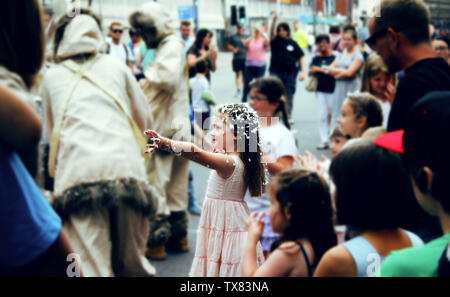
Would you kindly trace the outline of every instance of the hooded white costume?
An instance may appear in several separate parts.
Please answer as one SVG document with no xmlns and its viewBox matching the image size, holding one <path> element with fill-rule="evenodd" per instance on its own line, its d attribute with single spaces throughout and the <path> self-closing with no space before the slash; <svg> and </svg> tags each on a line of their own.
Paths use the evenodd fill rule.
<svg viewBox="0 0 450 297">
<path fill-rule="evenodd" d="M 142 8 L 132 15 L 130 22 L 141 35 L 149 48 L 149 38 L 156 50 L 154 60 L 144 71 L 145 78 L 140 82 L 152 110 L 153 128 L 162 136 L 179 140 L 190 140 L 190 124 L 188 116 L 189 98 L 187 68 L 184 46 L 175 33 L 174 26 L 176 22 L 165 7 L 152 1 L 140 7 Z M 152 226 L 149 242 L 149 246 L 160 246 L 173 241 L 176 246 L 180 240 L 185 240 L 187 233 L 188 177 L 189 160 L 163 152 L 159 152 L 151 155 L 147 169 L 149 183 L 154 186 L 158 194 L 158 219 Z M 134 14 L 140 14 L 134 21 L 133 19 Z"/>
<path fill-rule="evenodd" d="M 132 128 L 132 122 L 137 130 L 143 131 L 150 128 L 151 118 L 150 109 L 141 90 L 130 70 L 112 57 L 99 54 L 104 44 L 103 36 L 94 18 L 85 14 L 74 17 L 66 28 L 56 54 L 57 64 L 46 73 L 40 91 L 44 104 L 48 137 L 51 141 L 50 160 L 53 148 L 56 167 L 50 162 L 50 172 L 55 168 L 54 207 L 65 221 L 64 226 L 74 249 L 81 258 L 81 268 L 84 276 L 151 276 L 155 274 L 155 270 L 145 257 L 145 247 L 150 227 L 148 218 L 155 210 L 156 197 L 146 179 L 145 162 L 142 153 L 143 148 Z"/>
</svg>

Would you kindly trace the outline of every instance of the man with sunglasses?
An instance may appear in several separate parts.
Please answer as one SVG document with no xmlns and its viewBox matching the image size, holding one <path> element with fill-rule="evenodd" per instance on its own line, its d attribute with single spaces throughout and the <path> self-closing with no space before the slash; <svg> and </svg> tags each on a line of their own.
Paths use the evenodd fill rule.
<svg viewBox="0 0 450 297">
<path fill-rule="evenodd" d="M 107 45 L 107 53 L 110 55 L 115 57 L 125 64 L 133 71 L 133 60 L 134 62 L 133 54 L 129 50 L 125 44 L 121 42 L 122 35 L 124 30 L 122 24 L 118 22 L 113 22 L 110 26 L 110 30 L 109 35 L 111 38 Z"/>
<path fill-rule="evenodd" d="M 385 0 L 381 2 L 378 16 L 372 17 L 369 23 L 370 36 L 366 41 L 370 47 L 380 55 L 388 67 L 391 73 L 395 73 L 401 70 L 405 70 L 405 76 L 400 80 L 388 121 L 388 132 L 404 128 L 405 117 L 412 105 L 428 93 L 435 90 L 450 90 L 450 66 L 434 52 L 431 46 L 429 31 L 430 13 L 422 0 Z"/>
</svg>

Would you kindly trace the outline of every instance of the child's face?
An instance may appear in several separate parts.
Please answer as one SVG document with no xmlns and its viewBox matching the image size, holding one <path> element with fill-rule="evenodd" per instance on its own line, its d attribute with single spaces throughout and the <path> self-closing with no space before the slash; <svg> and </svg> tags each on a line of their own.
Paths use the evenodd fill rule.
<svg viewBox="0 0 450 297">
<path fill-rule="evenodd" d="M 332 153 L 333 158 L 334 157 L 337 155 L 348 140 L 348 138 L 340 136 L 335 136 L 331 138 L 331 144 L 330 148 Z"/>
<path fill-rule="evenodd" d="M 352 104 L 347 100 L 345 100 L 342 106 L 341 113 L 337 121 L 340 127 L 341 132 L 345 135 L 349 135 L 353 138 L 361 137 L 362 131 L 361 123 L 360 119 L 357 119 L 355 114 L 353 108 Z"/>
<path fill-rule="evenodd" d="M 373 94 L 378 97 L 383 97 L 389 82 L 389 76 L 384 72 L 379 72 L 379 73 L 371 77 L 370 80 L 371 89 Z"/>
<path fill-rule="evenodd" d="M 276 194 L 277 190 L 274 186 L 270 186 L 269 189 L 269 199 L 271 204 L 268 210 L 269 216 L 271 223 L 273 231 L 276 233 L 282 234 L 287 227 L 288 225 L 288 219 L 285 217 L 284 212 L 281 208 L 281 206 L 276 197 Z"/>
<path fill-rule="evenodd" d="M 265 95 L 254 88 L 251 88 L 249 94 L 249 104 L 256 112 L 260 118 L 269 117 L 273 117 L 275 112 L 277 109 L 279 105 L 279 103 L 270 103 Z"/>
<path fill-rule="evenodd" d="M 211 132 L 211 139 L 212 137 L 213 146 L 216 150 L 228 152 L 229 151 L 234 151 L 235 137 L 230 127 L 226 123 L 223 116 L 214 116 L 213 128 Z"/>
</svg>

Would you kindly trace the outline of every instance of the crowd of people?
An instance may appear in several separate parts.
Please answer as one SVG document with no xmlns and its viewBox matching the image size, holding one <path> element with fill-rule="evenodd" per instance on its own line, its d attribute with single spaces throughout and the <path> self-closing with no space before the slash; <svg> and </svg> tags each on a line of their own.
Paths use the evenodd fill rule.
<svg viewBox="0 0 450 297">
<path fill-rule="evenodd" d="M 277 23 L 278 15 L 274 15 L 268 36 L 256 25 L 249 37 L 240 25 L 229 41 L 237 95 L 243 103 L 216 104 L 211 85 L 219 54 L 212 44 L 213 32 L 202 28 L 193 37 L 190 22 L 181 21 L 178 34 L 170 11 L 160 3 L 148 2 L 129 16 L 130 44 L 122 44 L 123 24 L 111 22 L 106 39 L 100 18 L 88 9 L 52 20 L 52 11 L 41 8 L 39 0 L 11 0 L 0 13 L 0 30 L 5 41 L 0 44 L 0 220 L 0 276 L 155 276 L 157 272 L 150 260 L 167 258 L 167 251 L 188 252 L 191 248 L 187 240 L 189 212 L 200 216 L 190 276 L 283 276 L 300 277 L 341 276 L 356 277 L 379 276 L 449 276 L 450 238 L 450 157 L 445 136 L 450 133 L 450 67 L 448 38 L 430 31 L 430 14 L 422 0 L 382 0 L 379 17 L 369 19 L 369 38 L 362 43 L 354 26 L 331 27 L 329 34 L 317 34 L 308 67 L 305 56 L 308 40 L 295 23 L 293 34 L 288 23 Z M 320 139 L 318 150 L 331 149 L 332 158 L 316 159 L 312 153 L 300 154 L 291 128 L 293 100 L 298 81 L 307 80 L 308 90 L 316 93 Z M 197 205 L 188 164 L 192 161 L 211 169 L 203 206 Z M 24 20 L 22 26 L 16 27 L 16 19 Z M 270 47 L 270 62 L 265 55 Z"/>
</svg>

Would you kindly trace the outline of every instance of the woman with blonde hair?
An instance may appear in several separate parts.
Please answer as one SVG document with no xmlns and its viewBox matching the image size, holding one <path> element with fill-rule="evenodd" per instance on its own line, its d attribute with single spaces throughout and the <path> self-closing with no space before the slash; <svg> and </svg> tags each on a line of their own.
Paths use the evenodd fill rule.
<svg viewBox="0 0 450 297">
<path fill-rule="evenodd" d="M 361 86 L 361 92 L 368 92 L 378 99 L 383 111 L 383 126 L 387 126 L 387 121 L 391 107 L 393 101 L 396 93 L 396 80 L 395 76 L 390 74 L 387 67 L 379 55 L 373 53 L 367 60 L 365 68 L 364 68 Z"/>
<path fill-rule="evenodd" d="M 264 35 L 260 26 L 256 25 L 253 28 L 253 32 L 251 37 L 246 40 L 242 41 L 243 45 L 247 48 L 244 76 L 244 90 L 242 100 L 242 102 L 247 102 L 247 97 L 250 90 L 249 86 L 252 80 L 259 78 L 264 76 L 266 69 L 267 60 L 265 55 L 266 50 L 270 45 L 270 40 Z"/>
</svg>

